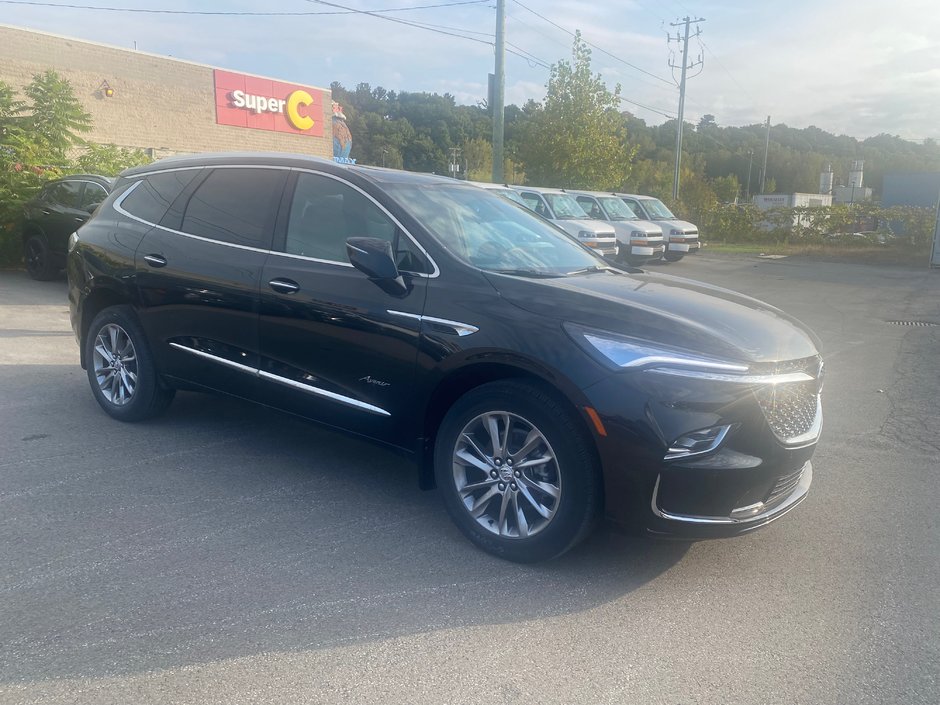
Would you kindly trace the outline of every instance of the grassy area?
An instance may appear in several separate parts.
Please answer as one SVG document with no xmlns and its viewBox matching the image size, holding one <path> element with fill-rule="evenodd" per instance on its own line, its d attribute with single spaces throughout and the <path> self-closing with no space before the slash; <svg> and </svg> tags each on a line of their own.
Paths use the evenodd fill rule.
<svg viewBox="0 0 940 705">
<path fill-rule="evenodd" d="M 727 254 L 804 256 L 830 260 L 876 264 L 903 264 L 919 266 L 926 266 L 929 260 L 929 251 L 916 249 L 906 246 L 888 246 L 837 244 L 799 243 L 732 243 L 708 242 L 702 249 L 703 253 Z"/>
</svg>

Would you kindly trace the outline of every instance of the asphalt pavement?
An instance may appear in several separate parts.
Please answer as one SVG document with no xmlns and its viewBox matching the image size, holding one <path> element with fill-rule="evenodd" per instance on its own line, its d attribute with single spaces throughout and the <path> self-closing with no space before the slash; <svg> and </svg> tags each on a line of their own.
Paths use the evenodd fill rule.
<svg viewBox="0 0 940 705">
<path fill-rule="evenodd" d="M 16 272 L 0 272 L 0 703 L 362 703 L 937 704 L 940 690 L 940 326 L 896 325 L 888 321 L 940 322 L 940 270 L 704 254 L 657 269 L 734 289 L 768 301 L 808 323 L 822 339 L 827 369 L 824 434 L 814 458 L 814 485 L 807 501 L 783 519 L 747 537 L 696 543 L 660 542 L 600 531 L 577 550 L 551 563 L 521 567 L 489 557 L 465 541 L 447 517 L 435 492 L 418 491 L 411 466 L 393 454 L 272 411 L 214 396 L 180 393 L 165 417 L 127 426 L 106 417 L 93 400 L 69 326 L 64 281 L 37 283 Z"/>
</svg>

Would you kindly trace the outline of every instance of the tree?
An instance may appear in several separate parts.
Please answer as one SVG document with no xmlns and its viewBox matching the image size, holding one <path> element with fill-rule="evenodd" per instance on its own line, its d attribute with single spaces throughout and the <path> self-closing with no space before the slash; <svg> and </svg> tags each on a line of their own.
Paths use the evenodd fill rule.
<svg viewBox="0 0 940 705">
<path fill-rule="evenodd" d="M 700 119 L 697 127 L 697 131 L 702 131 L 707 128 L 717 126 L 714 115 L 710 114 L 705 114 Z"/>
<path fill-rule="evenodd" d="M 591 73 L 591 51 L 576 31 L 571 61 L 562 60 L 552 66 L 544 103 L 527 106 L 531 115 L 514 150 L 523 163 L 528 181 L 536 185 L 606 190 L 619 189 L 628 178 L 634 150 L 627 143 L 624 120 L 620 114 L 620 85 L 610 92 L 599 75 Z"/>
<path fill-rule="evenodd" d="M 62 166 L 66 164 L 70 151 L 84 142 L 79 135 L 91 129 L 91 116 L 85 111 L 75 96 L 69 82 L 50 69 L 43 73 L 35 75 L 24 91 L 29 101 L 28 114 L 24 119 L 24 127 L 43 155 L 45 166 Z"/>
</svg>

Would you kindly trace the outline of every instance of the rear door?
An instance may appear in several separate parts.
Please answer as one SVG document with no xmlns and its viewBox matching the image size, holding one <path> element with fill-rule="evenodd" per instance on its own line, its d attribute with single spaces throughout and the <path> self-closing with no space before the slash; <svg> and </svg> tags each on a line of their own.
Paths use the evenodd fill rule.
<svg viewBox="0 0 940 705">
<path fill-rule="evenodd" d="M 413 409 L 413 383 L 428 276 L 434 273 L 433 264 L 392 215 L 364 190 L 335 175 L 310 171 L 297 171 L 288 188 L 290 194 L 283 207 L 274 251 L 264 266 L 261 284 L 260 344 L 261 350 L 260 380 L 265 402 L 319 421 L 412 450 L 418 424 Z M 390 295 L 349 263 L 345 240 L 350 237 L 373 237 L 391 241 L 409 291 L 404 295 Z"/>
<path fill-rule="evenodd" d="M 64 180 L 51 185 L 40 207 L 39 218 L 46 236 L 49 249 L 58 254 L 65 255 L 68 237 L 87 220 L 88 214 L 80 209 L 81 198 L 84 182 L 76 180 Z"/>
<path fill-rule="evenodd" d="M 172 171 L 163 178 L 177 177 L 186 182 L 182 192 L 137 249 L 136 265 L 141 317 L 163 373 L 202 386 L 251 399 L 255 398 L 258 361 L 257 325 L 259 280 L 271 244 L 276 213 L 288 174 L 286 169 L 235 166 L 208 168 L 195 175 Z"/>
</svg>

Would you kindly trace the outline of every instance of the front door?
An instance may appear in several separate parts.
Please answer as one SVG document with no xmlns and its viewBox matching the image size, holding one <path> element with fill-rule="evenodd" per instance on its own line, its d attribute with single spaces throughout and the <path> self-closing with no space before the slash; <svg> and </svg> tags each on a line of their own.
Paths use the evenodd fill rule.
<svg viewBox="0 0 940 705">
<path fill-rule="evenodd" d="M 433 270 L 429 260 L 393 217 L 361 189 L 340 178 L 324 173 L 297 171 L 288 189 L 294 192 L 282 211 L 275 248 L 264 267 L 261 282 L 261 311 L 259 329 L 261 356 L 260 382 L 264 399 L 273 406 L 411 450 L 418 426 L 413 410 L 413 387 L 421 317 L 425 303 L 427 274 Z M 389 294 L 350 264 L 345 250 L 348 237 L 373 237 L 391 241 L 409 290 L 405 295 Z"/>
</svg>

